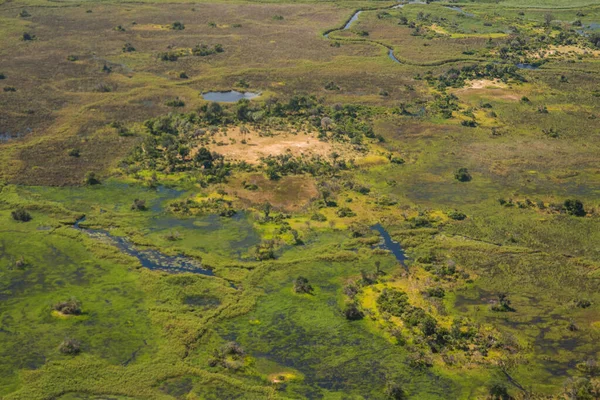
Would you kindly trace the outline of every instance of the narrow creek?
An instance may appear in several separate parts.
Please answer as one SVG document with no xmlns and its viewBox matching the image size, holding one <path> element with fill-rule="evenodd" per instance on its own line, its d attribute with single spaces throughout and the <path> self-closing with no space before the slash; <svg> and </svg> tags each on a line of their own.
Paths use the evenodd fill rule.
<svg viewBox="0 0 600 400">
<path fill-rule="evenodd" d="M 350 29 L 354 22 L 358 21 L 359 15 L 364 11 L 362 10 L 357 10 L 349 19 L 342 28 L 335 29 L 325 32 L 323 36 L 328 39 L 330 39 L 330 34 L 334 32 L 346 30 Z M 376 11 L 390 9 L 399 9 L 412 4 L 422 4 L 420 5 L 428 4 L 427 2 L 419 0 L 413 0 L 407 2 L 395 5 L 394 6 L 375 9 L 364 10 L 365 11 Z M 378 42 L 372 42 L 388 48 L 388 56 L 393 62 L 398 63 L 402 63 L 395 55 L 392 47 Z"/>
<path fill-rule="evenodd" d="M 83 232 L 94 238 L 103 239 L 115 246 L 124 253 L 134 257 L 138 259 L 143 267 L 152 270 L 159 270 L 167 272 L 186 272 L 200 274 L 210 276 L 214 276 L 212 270 L 202 268 L 200 263 L 194 259 L 180 255 L 176 256 L 170 256 L 153 249 L 139 250 L 135 245 L 125 238 L 111 235 L 108 231 L 86 228 L 79 225 L 86 220 L 85 216 L 75 222 L 73 226 L 74 228 Z"/>
</svg>

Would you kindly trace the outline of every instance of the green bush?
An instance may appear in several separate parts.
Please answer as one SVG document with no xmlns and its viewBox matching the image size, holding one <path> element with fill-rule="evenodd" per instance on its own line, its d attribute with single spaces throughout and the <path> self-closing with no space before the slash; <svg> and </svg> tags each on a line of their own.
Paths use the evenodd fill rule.
<svg viewBox="0 0 600 400">
<path fill-rule="evenodd" d="M 459 168 L 455 174 L 455 179 L 456 179 L 461 182 L 468 182 L 472 180 L 472 177 L 469 172 L 467 168 Z"/>
<path fill-rule="evenodd" d="M 12 211 L 11 214 L 13 220 L 21 222 L 26 222 L 31 221 L 32 217 L 29 212 L 22 208 Z"/>
</svg>

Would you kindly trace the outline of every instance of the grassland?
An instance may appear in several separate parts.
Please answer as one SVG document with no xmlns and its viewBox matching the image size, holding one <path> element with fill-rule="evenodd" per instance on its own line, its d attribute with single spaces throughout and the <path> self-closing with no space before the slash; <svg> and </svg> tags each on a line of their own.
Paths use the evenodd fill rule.
<svg viewBox="0 0 600 400">
<path fill-rule="evenodd" d="M 488 399 L 597 398 L 599 343 L 600 194 L 599 53 L 588 25 L 600 22 L 600 3 L 593 1 L 515 1 L 414 4 L 392 9 L 393 2 L 172 2 L 52 1 L 0 1 L 0 276 L 0 399 Z M 261 93 L 254 101 L 216 105 L 203 100 L 201 93 L 233 89 Z M 404 264 L 380 245 L 383 239 L 372 227 L 379 222 L 408 256 Z M 152 263 L 180 259 L 192 261 L 203 273 L 174 271 L 174 260 L 154 269 Z M 76 298 L 81 309 L 71 315 L 57 312 L 57 304 Z M 348 29 L 341 29 L 357 10 L 363 10 Z M 514 68 L 519 63 L 536 65 L 530 69 Z M 311 288 L 297 289 L 304 277 Z M 390 48 L 399 62 L 388 58 Z"/>
</svg>

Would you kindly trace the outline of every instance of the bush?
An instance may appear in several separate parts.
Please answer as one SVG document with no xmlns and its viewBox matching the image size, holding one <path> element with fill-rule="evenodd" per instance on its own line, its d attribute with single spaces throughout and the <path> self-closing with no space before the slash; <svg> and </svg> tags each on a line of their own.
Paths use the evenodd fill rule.
<svg viewBox="0 0 600 400">
<path fill-rule="evenodd" d="M 445 291 L 443 288 L 439 287 L 435 288 L 429 288 L 427 291 L 427 293 L 430 297 L 443 298 L 445 297 Z"/>
<path fill-rule="evenodd" d="M 340 90 L 339 86 L 337 86 L 334 82 L 330 81 L 331 82 L 326 83 L 324 87 L 327 90 Z"/>
<path fill-rule="evenodd" d="M 508 298 L 506 294 L 502 293 L 498 295 L 498 303 L 492 306 L 492 311 L 501 312 L 513 312 L 516 310 L 511 306 L 511 302 Z"/>
<path fill-rule="evenodd" d="M 31 221 L 32 217 L 29 212 L 22 208 L 12 211 L 11 214 L 13 220 L 22 222 L 26 222 Z"/>
<path fill-rule="evenodd" d="M 454 220 L 462 220 L 466 219 L 467 216 L 464 213 L 456 211 L 449 211 L 447 214 L 449 218 L 453 219 Z"/>
<path fill-rule="evenodd" d="M 3 90 L 5 92 L 16 92 L 17 90 L 16 88 L 11 86 L 6 86 L 8 87 L 4 87 Z"/>
<path fill-rule="evenodd" d="M 275 20 L 279 21 L 284 19 L 284 17 L 280 15 L 275 15 L 271 18 L 274 20 Z"/>
<path fill-rule="evenodd" d="M 130 43 L 128 41 L 126 44 L 125 42 L 122 48 L 122 51 L 126 53 L 128 52 L 132 52 L 136 51 L 135 47 Z"/>
<path fill-rule="evenodd" d="M 403 400 L 408 399 L 408 397 L 402 387 L 398 384 L 394 382 L 390 381 L 386 382 L 385 394 L 389 400 Z"/>
<path fill-rule="evenodd" d="M 363 318 L 364 314 L 360 311 L 355 303 L 349 303 L 345 308 L 343 312 L 344 315 L 347 320 L 359 320 Z"/>
<path fill-rule="evenodd" d="M 64 354 L 75 355 L 81 352 L 81 345 L 79 341 L 74 339 L 66 339 L 60 344 L 59 349 L 59 351 Z"/>
<path fill-rule="evenodd" d="M 0 80 L 6 79 L 6 75 L 4 73 L 0 73 Z"/>
<path fill-rule="evenodd" d="M 579 200 L 573 199 L 569 199 L 564 202 L 563 207 L 567 214 L 579 217 L 582 217 L 586 215 L 586 211 L 585 211 L 583 203 Z"/>
<path fill-rule="evenodd" d="M 327 221 L 327 217 L 324 215 L 320 213 L 315 213 L 311 216 L 311 220 L 316 221 L 322 222 Z"/>
<path fill-rule="evenodd" d="M 187 79 L 189 78 L 187 74 L 185 72 L 181 72 L 179 75 L 179 78 L 182 79 Z"/>
<path fill-rule="evenodd" d="M 146 201 L 141 199 L 135 199 L 133 203 L 132 202 L 131 210 L 138 211 L 143 211 L 147 210 Z"/>
<path fill-rule="evenodd" d="M 344 218 L 345 217 L 353 217 L 357 215 L 349 208 L 347 207 L 343 207 L 338 210 L 337 210 L 336 214 L 340 217 Z"/>
<path fill-rule="evenodd" d="M 405 311 L 409 306 L 408 297 L 406 293 L 402 291 L 395 289 L 389 289 L 385 288 L 379 296 L 376 301 L 378 309 L 382 312 L 390 313 L 391 315 L 400 317 Z"/>
<path fill-rule="evenodd" d="M 185 28 L 184 24 L 178 21 L 176 21 L 170 25 L 170 29 L 175 30 L 184 30 Z"/>
<path fill-rule="evenodd" d="M 112 92 L 113 88 L 109 85 L 105 83 L 100 83 L 96 85 L 95 90 L 96 92 L 105 93 Z"/>
<path fill-rule="evenodd" d="M 69 299 L 69 300 L 57 303 L 53 307 L 53 309 L 65 315 L 79 315 L 82 313 L 81 306 L 81 302 L 74 298 Z"/>
<path fill-rule="evenodd" d="M 69 156 L 74 157 L 80 157 L 80 151 L 77 149 L 70 149 L 67 153 Z"/>
<path fill-rule="evenodd" d="M 31 34 L 27 32 L 24 32 L 22 36 L 22 40 L 27 41 L 31 41 L 36 39 L 36 36 Z"/>
<path fill-rule="evenodd" d="M 312 286 L 308 283 L 308 279 L 304 277 L 300 276 L 294 280 L 294 292 L 298 293 L 302 293 L 311 294 L 314 290 Z"/>
<path fill-rule="evenodd" d="M 455 174 L 455 179 L 456 179 L 461 182 L 468 182 L 472 180 L 472 177 L 468 171 L 468 169 L 466 168 L 460 168 Z"/>
<path fill-rule="evenodd" d="M 68 55 L 67 58 L 67 60 L 73 62 L 78 60 L 79 58 L 77 56 L 73 55 Z"/>
<path fill-rule="evenodd" d="M 20 11 L 19 16 L 19 17 L 24 18 L 30 17 L 32 15 L 26 10 L 24 9 Z"/>
<path fill-rule="evenodd" d="M 175 107 L 180 108 L 178 107 L 183 107 L 185 106 L 185 102 L 180 99 L 177 96 L 177 98 L 170 100 L 166 101 L 165 104 L 166 106 Z"/>
<path fill-rule="evenodd" d="M 84 182 L 87 185 L 97 185 L 101 183 L 94 172 L 88 172 L 85 177 Z"/>
</svg>

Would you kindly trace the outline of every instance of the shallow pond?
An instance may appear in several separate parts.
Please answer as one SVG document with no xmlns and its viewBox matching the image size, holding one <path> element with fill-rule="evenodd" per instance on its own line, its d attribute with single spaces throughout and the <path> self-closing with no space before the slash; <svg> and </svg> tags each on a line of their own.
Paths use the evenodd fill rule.
<svg viewBox="0 0 600 400">
<path fill-rule="evenodd" d="M 383 239 L 383 243 L 381 243 L 376 247 L 383 249 L 389 250 L 394 256 L 399 263 L 405 266 L 406 255 L 399 242 L 393 240 L 390 235 L 381 224 L 378 223 L 370 227 L 375 230 L 381 235 Z"/>
<path fill-rule="evenodd" d="M 539 66 L 531 64 L 523 63 L 518 63 L 517 62 L 516 67 L 520 69 L 534 70 L 539 68 Z"/>
<path fill-rule="evenodd" d="M 233 90 L 228 91 L 215 91 L 203 93 L 202 94 L 203 99 L 206 100 L 216 102 L 224 102 L 231 103 L 236 102 L 242 99 L 246 99 L 250 100 L 259 96 L 260 96 L 260 93 L 248 92 L 240 92 Z"/>
</svg>

